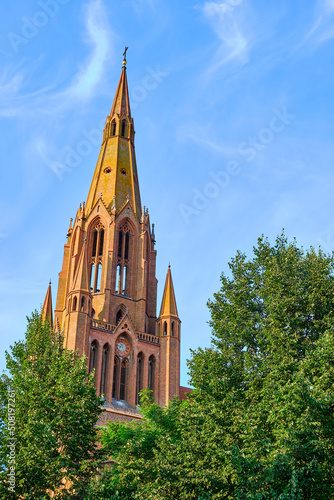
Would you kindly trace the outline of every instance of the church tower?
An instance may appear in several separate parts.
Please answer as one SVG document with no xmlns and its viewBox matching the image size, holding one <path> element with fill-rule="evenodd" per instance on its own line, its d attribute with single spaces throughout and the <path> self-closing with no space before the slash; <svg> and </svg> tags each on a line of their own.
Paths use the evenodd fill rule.
<svg viewBox="0 0 334 500">
<path fill-rule="evenodd" d="M 124 60 L 121 75 L 110 114 L 106 120 L 100 152 L 86 202 L 81 203 L 74 219 L 70 224 L 64 249 L 63 266 L 60 272 L 55 313 L 55 323 L 64 333 L 64 341 L 67 348 L 86 355 L 89 371 L 95 370 L 96 387 L 99 394 L 103 394 L 110 413 L 110 418 L 121 418 L 119 408 L 122 406 L 134 410 L 139 401 L 138 392 L 147 387 L 151 389 L 158 404 L 164 405 L 175 396 L 179 396 L 180 382 L 180 326 L 170 268 L 168 270 L 159 319 L 156 315 L 157 299 L 156 258 L 154 225 L 151 226 L 148 209 L 141 205 L 134 141 L 134 123 L 131 114 L 127 79 L 126 60 Z"/>
</svg>

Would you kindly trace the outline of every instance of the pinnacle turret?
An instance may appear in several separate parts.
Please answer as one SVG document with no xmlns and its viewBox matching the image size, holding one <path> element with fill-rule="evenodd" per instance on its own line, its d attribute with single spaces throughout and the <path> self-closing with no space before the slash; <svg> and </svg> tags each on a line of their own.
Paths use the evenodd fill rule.
<svg viewBox="0 0 334 500">
<path fill-rule="evenodd" d="M 48 321 L 51 326 L 53 326 L 53 319 L 52 302 L 51 285 L 51 281 L 50 281 L 42 308 L 41 315 L 42 317 Z"/>
<path fill-rule="evenodd" d="M 178 317 L 177 307 L 176 302 L 174 288 L 172 278 L 170 264 L 168 268 L 165 285 L 161 306 L 160 313 L 159 317 L 168 316 L 174 316 Z"/>
</svg>

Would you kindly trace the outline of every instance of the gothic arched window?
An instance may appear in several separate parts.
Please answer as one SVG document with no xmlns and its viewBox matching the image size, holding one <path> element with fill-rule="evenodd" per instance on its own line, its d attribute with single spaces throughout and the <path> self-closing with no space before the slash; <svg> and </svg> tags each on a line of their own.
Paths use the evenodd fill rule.
<svg viewBox="0 0 334 500">
<path fill-rule="evenodd" d="M 165 321 L 163 325 L 163 335 L 166 336 L 167 334 L 167 322 Z"/>
<path fill-rule="evenodd" d="M 81 303 L 80 310 L 83 311 L 84 311 L 85 305 L 85 299 L 84 295 L 81 299 Z"/>
<path fill-rule="evenodd" d="M 118 399 L 119 375 L 119 367 L 120 361 L 118 357 L 116 356 L 115 355 L 114 361 L 113 380 L 113 385 L 112 398 L 117 399 Z"/>
<path fill-rule="evenodd" d="M 155 363 L 156 363 L 154 355 L 151 355 L 149 358 L 148 373 L 148 387 L 152 392 L 153 390 L 153 396 L 154 398 L 155 384 Z"/>
<path fill-rule="evenodd" d="M 103 348 L 102 357 L 101 381 L 100 392 L 101 394 L 105 394 L 106 390 L 107 383 L 108 377 L 108 371 L 109 351 L 109 345 L 105 344 Z"/>
<path fill-rule="evenodd" d="M 125 295 L 129 295 L 128 282 L 128 270 L 129 258 L 130 236 L 130 231 L 128 226 L 125 222 L 121 227 L 118 234 L 118 244 L 117 261 L 116 272 L 115 293 Z"/>
<path fill-rule="evenodd" d="M 127 372 L 128 364 L 127 360 L 123 360 L 121 365 L 120 376 L 119 398 L 122 401 L 126 400 L 126 396 L 127 376 Z"/>
<path fill-rule="evenodd" d="M 127 396 L 127 390 L 128 368 L 128 359 L 123 359 L 121 363 L 120 359 L 115 355 L 114 365 L 113 382 L 113 388 L 112 397 L 118 400 L 125 401 Z"/>
<path fill-rule="evenodd" d="M 101 291 L 102 262 L 103 258 L 104 238 L 104 229 L 103 225 L 99 221 L 95 226 L 92 232 L 91 255 L 91 266 L 90 285 L 90 289 L 92 293 L 96 293 Z"/>
<path fill-rule="evenodd" d="M 75 296 L 73 300 L 73 311 L 76 311 L 77 307 L 77 297 Z"/>
<path fill-rule="evenodd" d="M 140 397 L 139 393 L 143 388 L 143 383 L 144 363 L 144 357 L 142 352 L 140 352 L 137 357 L 137 375 L 136 386 L 136 404 L 140 404 Z"/>
<path fill-rule="evenodd" d="M 126 133 L 126 121 L 124 120 L 122 121 L 121 130 L 121 136 L 124 137 L 125 137 Z"/>
<path fill-rule="evenodd" d="M 175 333 L 174 328 L 174 320 L 171 324 L 171 334 L 173 337 Z"/>
<path fill-rule="evenodd" d="M 93 369 L 97 370 L 96 369 L 97 362 L 98 348 L 98 343 L 95 339 L 91 344 L 90 355 L 89 372 L 92 372 Z"/>
</svg>

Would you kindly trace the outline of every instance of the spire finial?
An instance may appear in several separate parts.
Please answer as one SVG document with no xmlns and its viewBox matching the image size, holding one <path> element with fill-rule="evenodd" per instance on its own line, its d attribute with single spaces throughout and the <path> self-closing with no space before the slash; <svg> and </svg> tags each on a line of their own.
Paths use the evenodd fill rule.
<svg viewBox="0 0 334 500">
<path fill-rule="evenodd" d="M 168 269 L 171 269 L 171 266 L 169 261 Z"/>
<path fill-rule="evenodd" d="M 127 62 L 126 57 L 126 53 L 128 49 L 128 47 L 125 47 L 125 49 L 123 55 L 123 60 L 122 65 L 125 69 L 126 68 Z"/>
</svg>

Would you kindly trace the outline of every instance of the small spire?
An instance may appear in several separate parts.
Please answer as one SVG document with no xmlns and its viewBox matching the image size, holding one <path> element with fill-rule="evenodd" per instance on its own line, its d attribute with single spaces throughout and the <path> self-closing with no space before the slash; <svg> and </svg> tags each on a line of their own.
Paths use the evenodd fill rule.
<svg viewBox="0 0 334 500">
<path fill-rule="evenodd" d="M 131 120 L 130 100 L 129 95 L 127 79 L 127 72 L 125 71 L 126 67 L 126 58 L 123 61 L 123 68 L 118 85 L 113 103 L 110 114 L 110 120 L 116 115 L 122 117 L 127 116 Z"/>
<path fill-rule="evenodd" d="M 51 278 L 49 284 L 46 294 L 44 302 L 42 308 L 41 315 L 44 320 L 48 320 L 49 324 L 50 324 L 52 328 L 53 324 L 53 318 L 52 303 L 51 282 Z"/>
<path fill-rule="evenodd" d="M 170 265 L 169 263 L 166 279 L 164 290 L 159 317 L 164 316 L 174 316 L 178 317 L 178 314 L 175 296 L 171 272 Z"/>
</svg>

